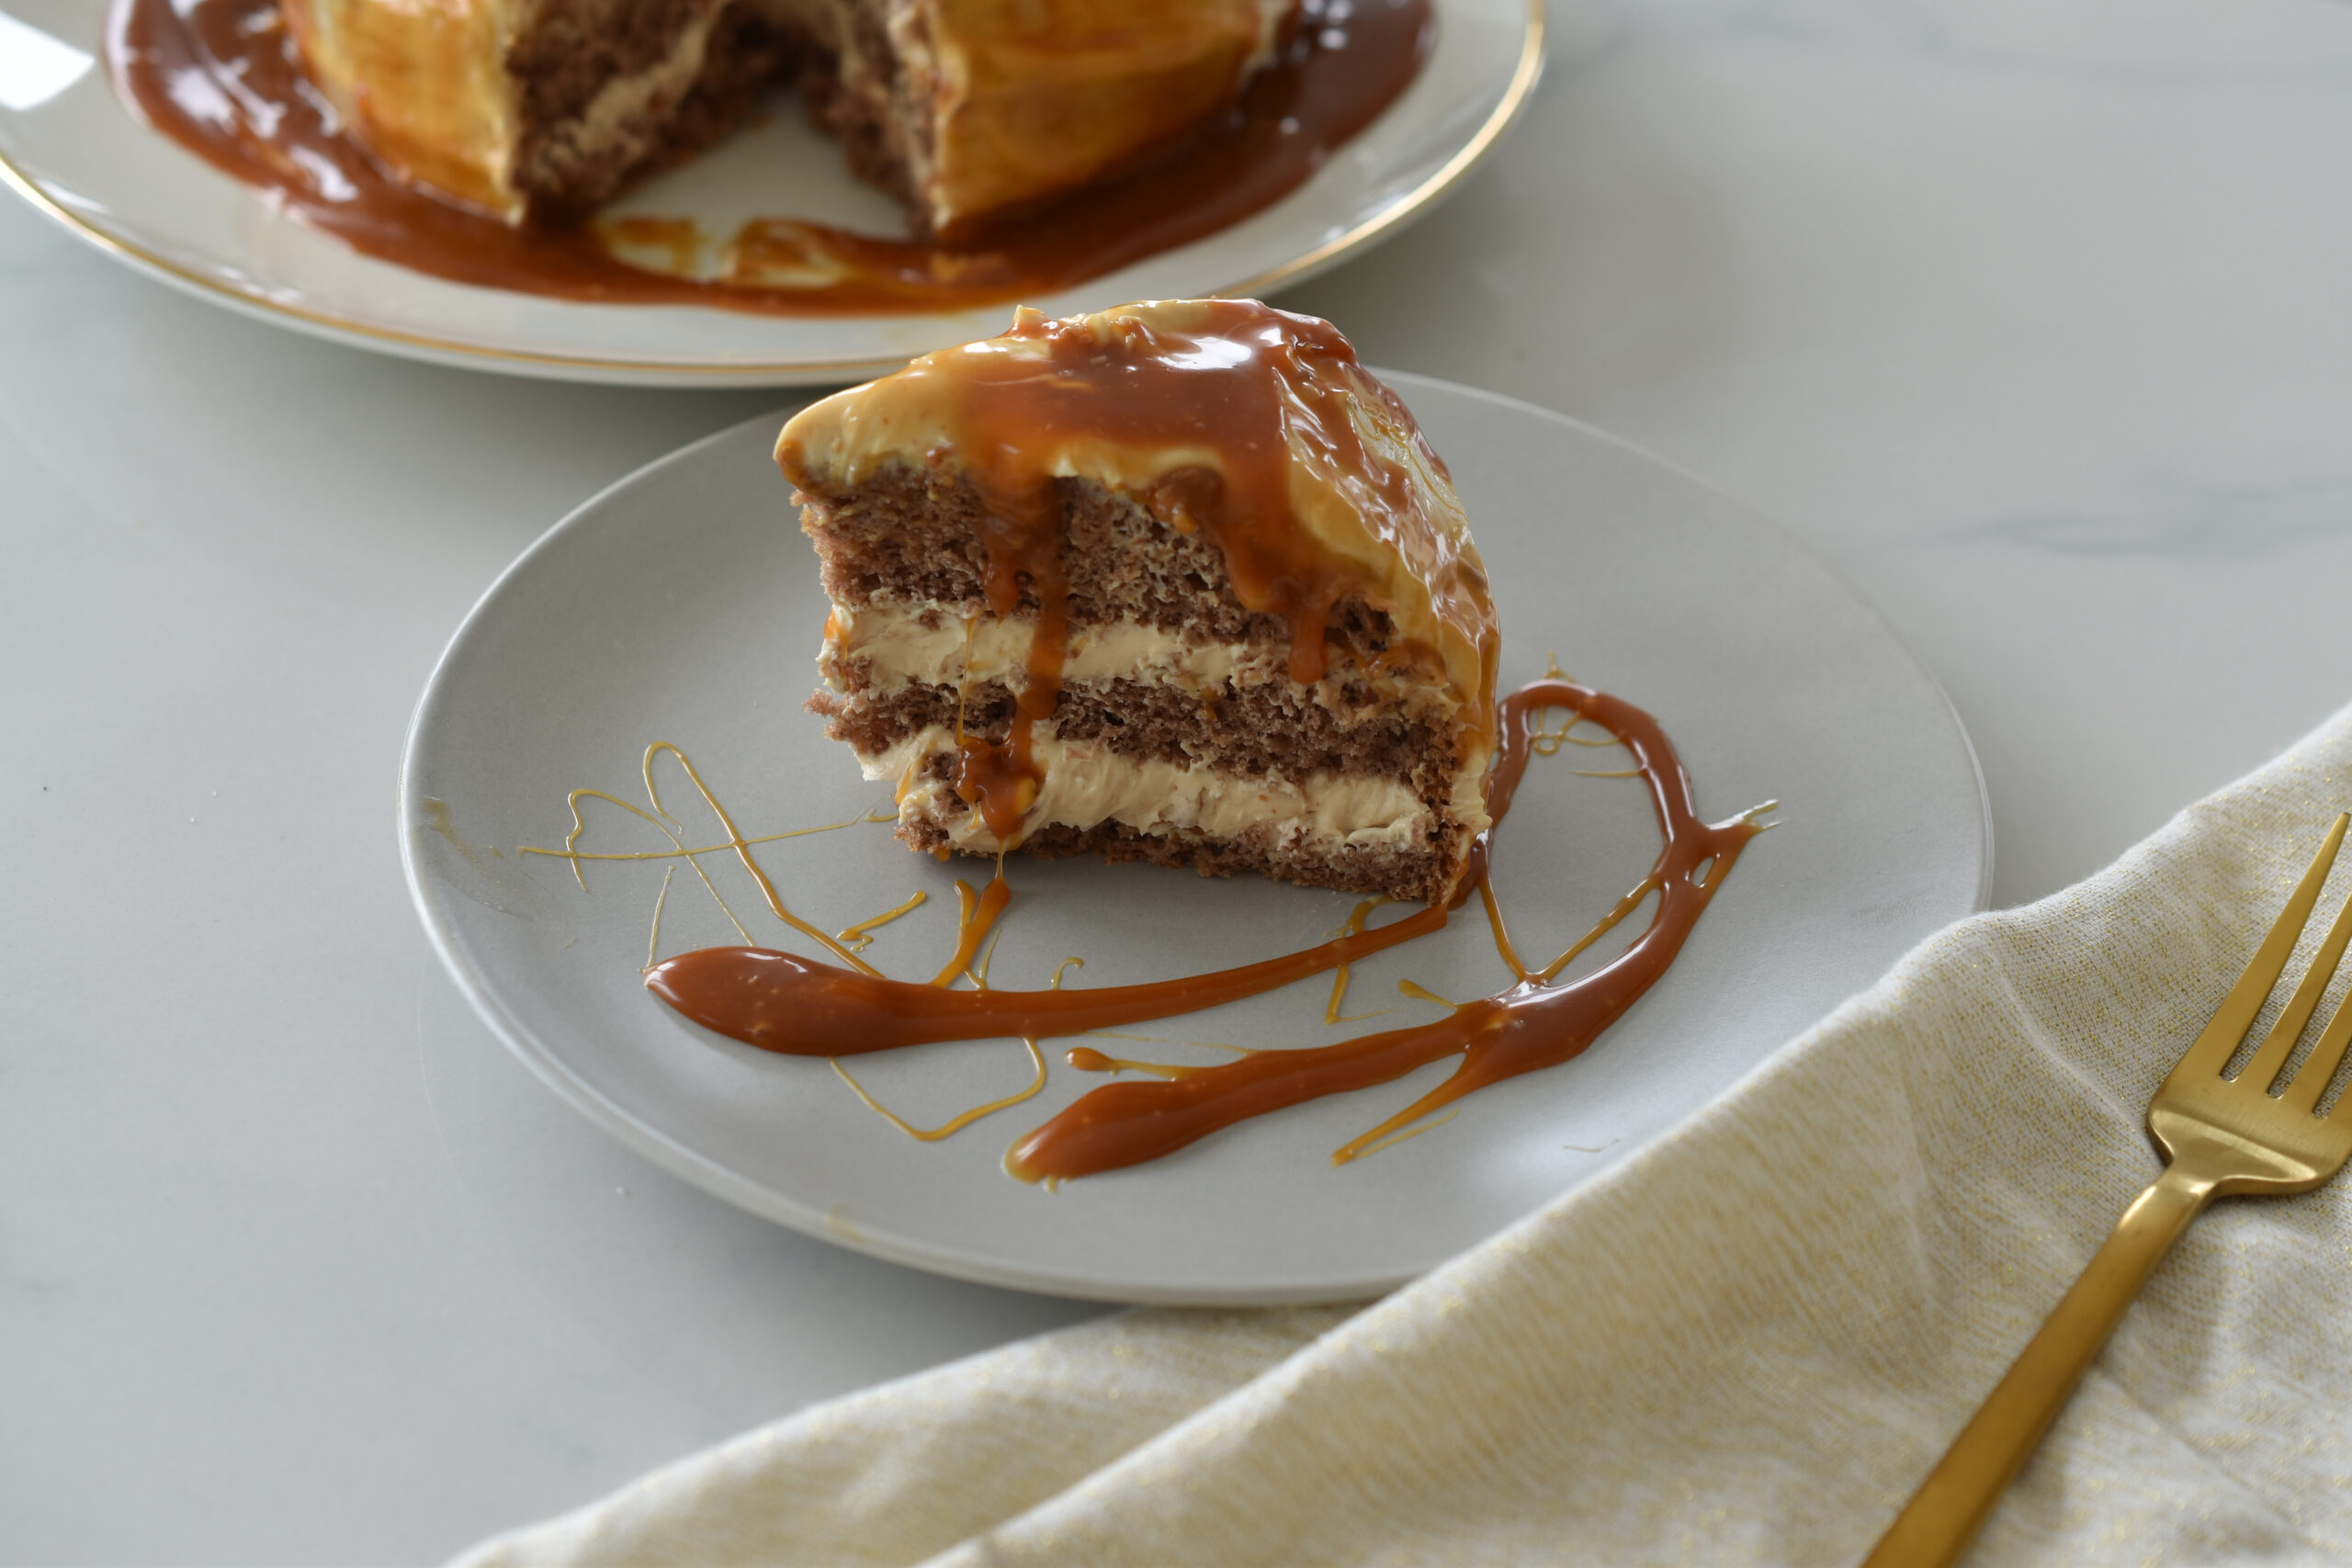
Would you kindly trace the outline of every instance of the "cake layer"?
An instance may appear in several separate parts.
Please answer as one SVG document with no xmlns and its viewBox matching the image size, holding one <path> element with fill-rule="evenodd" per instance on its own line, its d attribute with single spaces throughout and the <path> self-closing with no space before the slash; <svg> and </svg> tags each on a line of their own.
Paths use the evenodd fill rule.
<svg viewBox="0 0 2352 1568">
<path fill-rule="evenodd" d="M 1444 728 L 1413 721 L 1393 708 L 1374 705 L 1349 716 L 1326 706 L 1289 682 L 1202 694 L 1141 680 L 1114 679 L 1065 684 L 1035 732 L 1091 742 L 1136 761 L 1198 761 L 1245 778 L 1300 778 L 1321 772 L 1396 782 L 1426 801 L 1452 799 L 1459 772 L 1456 739 Z M 831 719 L 827 731 L 865 759 L 893 750 L 914 732 L 939 728 L 1000 746 L 1009 736 L 1015 715 L 1015 695 L 1003 684 L 987 682 L 963 688 L 910 682 L 885 697 L 818 695 L 809 705 Z"/>
<path fill-rule="evenodd" d="M 824 589 L 836 604 L 861 606 L 880 597 L 894 604 L 921 604 L 960 615 L 1035 614 L 1041 606 L 1035 577 L 1018 579 L 1007 604 L 992 607 L 989 595 L 989 536 L 1002 528 L 970 476 L 921 463 L 890 461 L 862 479 L 854 493 L 837 496 L 802 488 L 804 526 L 820 554 Z M 1215 543 L 1155 514 L 1137 498 L 1116 493 L 1096 479 L 1070 476 L 1051 481 L 1063 532 L 1057 556 L 1069 625 L 1083 627 L 1125 619 L 1201 639 L 1268 643 L 1288 649 L 1295 640 L 1292 624 L 1281 614 L 1247 607 L 1234 590 L 1225 558 Z M 1358 595 L 1335 599 L 1326 618 L 1334 657 L 1402 653 L 1391 618 Z"/>
<path fill-rule="evenodd" d="M 1112 821 L 1143 833 L 1182 832 L 1231 840 L 1262 828 L 1279 841 L 1298 843 L 1326 853 L 1349 844 L 1408 849 L 1425 846 L 1435 827 L 1433 814 L 1410 788 L 1393 780 L 1325 773 L 1296 779 L 1240 775 L 1210 765 L 1125 756 L 1096 740 L 1069 739 L 1041 730 L 1035 742 L 1045 774 L 1036 801 L 1025 818 L 1021 848 L 1050 826 L 1084 830 Z M 901 823 L 928 825 L 944 832 L 951 848 L 989 855 L 1006 848 L 932 764 L 956 752 L 954 728 L 937 725 L 913 733 L 886 752 L 859 758 L 866 775 L 899 786 Z"/>
<path fill-rule="evenodd" d="M 1068 626 L 1055 679 L 1061 688 L 1119 681 L 1169 688 L 1158 700 L 1192 708 L 1227 709 L 1227 724 L 1309 719 L 1317 731 L 1358 724 L 1370 716 L 1390 724 L 1401 719 L 1427 731 L 1434 746 L 1460 726 L 1442 690 L 1415 679 L 1411 669 L 1344 661 L 1313 684 L 1297 682 L 1287 670 L 1288 649 L 1275 641 L 1220 642 L 1122 619 Z M 912 683 L 962 694 L 983 711 L 1001 695 L 1025 691 L 1031 681 L 1038 631 L 1035 618 L 964 615 L 938 605 L 876 601 L 858 606 L 837 604 L 829 617 L 818 667 L 829 689 L 869 705 L 895 695 Z"/>
<path fill-rule="evenodd" d="M 583 19 L 555 6 L 543 7 L 537 26 L 508 52 L 516 99 L 515 133 L 502 178 L 509 199 L 540 220 L 583 218 L 641 174 L 671 163 L 721 138 L 767 87 L 805 55 L 807 38 L 796 28 L 779 28 L 724 0 L 662 0 L 658 4 L 619 8 L 617 39 L 582 35 Z"/>
<path fill-rule="evenodd" d="M 1024 683 L 1036 633 L 1035 619 L 971 615 L 935 603 L 870 601 L 859 607 L 838 603 L 829 621 L 819 668 L 834 690 L 891 694 L 910 682 L 952 688 L 969 682 L 994 682 L 1017 689 Z M 1197 692 L 1287 680 L 1287 645 L 1270 639 L 1259 642 L 1209 641 L 1129 618 L 1072 626 L 1059 672 L 1064 683 L 1126 677 L 1163 682 Z"/>
</svg>

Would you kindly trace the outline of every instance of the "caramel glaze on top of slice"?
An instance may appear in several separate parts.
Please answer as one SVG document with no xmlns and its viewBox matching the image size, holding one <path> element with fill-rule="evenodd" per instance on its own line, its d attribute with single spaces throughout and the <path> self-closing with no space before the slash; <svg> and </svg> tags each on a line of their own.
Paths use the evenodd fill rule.
<svg viewBox="0 0 2352 1568">
<path fill-rule="evenodd" d="M 1057 478 L 1091 479 L 1136 498 L 1170 526 L 1205 535 L 1220 550 L 1241 604 L 1289 622 L 1291 675 L 1311 684 L 1327 673 L 1326 626 L 1334 605 L 1356 598 L 1389 614 L 1400 643 L 1385 657 L 1422 660 L 1453 689 L 1465 734 L 1462 768 L 1476 779 L 1491 755 L 1498 634 L 1487 579 L 1447 472 L 1396 396 L 1360 367 L 1350 343 L 1330 324 L 1248 300 L 1151 301 L 1061 321 L 1023 309 L 1005 334 L 918 358 L 904 370 L 812 405 L 784 428 L 775 453 L 783 470 L 805 494 L 843 496 L 887 462 L 950 467 L 972 483 L 982 503 L 988 608 L 1005 617 L 1034 595 L 1037 625 L 1011 733 L 1002 744 L 965 737 L 957 789 L 1002 843 L 1014 843 L 1042 777 L 1031 749 L 1035 722 L 1053 714 L 1069 626 Z"/>
</svg>

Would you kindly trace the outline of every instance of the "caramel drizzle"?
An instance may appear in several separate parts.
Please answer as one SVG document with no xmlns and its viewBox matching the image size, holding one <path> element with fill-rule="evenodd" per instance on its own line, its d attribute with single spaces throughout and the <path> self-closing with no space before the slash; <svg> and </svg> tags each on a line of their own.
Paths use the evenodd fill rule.
<svg viewBox="0 0 2352 1568">
<path fill-rule="evenodd" d="M 1040 1051 L 1035 1039 L 1023 1039 L 1036 1073 L 1024 1088 L 954 1115 L 935 1126 L 919 1126 L 875 1099 L 864 1083 L 860 1085 L 848 1067 L 842 1067 L 842 1058 L 826 1058 L 826 1063 L 840 1081 L 849 1084 L 849 1089 L 867 1109 L 918 1143 L 936 1143 L 943 1138 L 950 1138 L 979 1120 L 1038 1097 L 1045 1089 L 1045 1051 Z M 977 923 L 984 931 L 989 926 L 974 919 L 974 900 L 969 885 L 959 881 L 954 886 L 966 907 L 957 924 L 957 951 L 962 958 L 962 950 L 979 940 L 970 934 Z M 1046 981 L 1046 989 L 1061 989 L 1061 978 L 1072 968 L 1084 968 L 1084 959 L 1065 959 L 1054 967 L 1054 978 Z M 978 974 L 971 974 L 964 961 L 950 967 L 969 976 L 973 989 L 988 989 L 988 963 L 984 958 Z M 987 886 L 993 891 L 1004 886 L 1004 864 L 997 862 L 997 879 Z M 888 919 L 913 908 L 923 894 L 918 894 L 884 919 Z M 995 958 L 995 942 L 990 942 L 987 953 Z M 945 974 L 933 986 L 951 977 Z M 995 919 L 995 915 L 987 915 L 986 919 Z M 996 905 L 1001 913 L 1005 905 Z"/>
<path fill-rule="evenodd" d="M 836 938 L 852 952 L 861 954 L 875 940 L 874 932 L 881 927 L 899 919 L 929 901 L 929 893 L 919 888 L 906 900 L 884 913 L 854 924 L 836 933 Z"/>
<path fill-rule="evenodd" d="M 1092 1047 L 1080 1046 L 1069 1048 L 1065 1055 L 1066 1064 L 1079 1071 L 1115 1074 L 1127 1071 L 1141 1072 L 1163 1077 L 1173 1077 L 1200 1069 L 1200 1064 L 1170 1064 L 1113 1056 Z M 1131 1039 L 1154 1043 L 1179 1043 L 1204 1049 L 1223 1051 L 1239 1058 L 1255 1055 L 1258 1048 L 1238 1046 L 1223 1043 L 1187 1041 L 1171 1042 L 1146 1036 L 1122 1034 L 1115 1032 L 1102 1032 L 1101 1037 Z"/>
<path fill-rule="evenodd" d="M 1057 703 L 1069 641 L 1069 581 L 1061 560 L 1061 507 L 1051 479 L 1021 481 L 1009 473 L 989 474 L 983 491 L 988 509 L 978 529 L 989 558 L 984 592 L 989 610 L 1000 618 L 1011 618 L 1021 605 L 1024 579 L 1037 599 L 1037 618 L 1025 662 L 1025 676 L 1006 740 L 995 743 L 966 731 L 964 678 L 959 678 L 956 739 L 958 767 L 954 787 L 958 796 L 978 811 L 1001 846 L 1014 847 L 1023 836 L 1023 823 L 1043 785 L 1044 771 L 1034 757 L 1035 729 L 1038 721 L 1051 718 Z M 967 619 L 966 671 L 969 671 L 969 643 L 974 619 Z"/>
<path fill-rule="evenodd" d="M 663 877 L 654 906 L 649 934 L 647 956 L 641 974 L 650 972 L 658 962 L 661 928 L 668 893 L 674 876 L 675 864 L 665 866 Z"/>
<path fill-rule="evenodd" d="M 1180 1066 L 1111 1056 L 1093 1047 L 1080 1046 L 1068 1049 L 1065 1057 L 1066 1063 L 1075 1070 L 1114 1074 L 1125 1071 L 1136 1071 L 1163 1077 L 1176 1077 L 1190 1069 Z"/>
<path fill-rule="evenodd" d="M 935 1128 L 919 1128 L 885 1106 L 835 1057 L 829 1062 L 834 1072 L 867 1108 L 916 1142 L 939 1142 L 985 1117 L 1034 1098 L 1046 1085 L 1047 1068 L 1037 1041 L 1023 1040 L 1034 1066 L 1034 1077 L 1028 1085 L 1014 1093 L 967 1109 Z"/>
<path fill-rule="evenodd" d="M 752 941 L 747 930 L 715 886 L 700 859 L 701 855 L 732 850 L 759 889 L 775 918 L 822 945 L 863 974 L 879 978 L 878 972 L 842 942 L 793 913 L 752 852 L 754 844 L 844 829 L 870 818 L 868 813 L 838 823 L 747 839 L 686 754 L 672 742 L 657 741 L 649 745 L 641 759 L 640 772 L 650 810 L 605 791 L 586 787 L 571 791 L 566 801 L 572 819 L 562 850 L 518 845 L 518 853 L 567 860 L 583 893 L 587 891 L 583 863 L 593 860 L 684 859 L 747 944 Z M 636 817 L 655 828 L 673 846 L 670 852 L 594 853 L 580 851 L 577 844 L 587 829 L 582 804 L 586 799 L 599 799 Z M 688 849 L 682 835 L 683 824 L 664 807 L 653 772 L 656 760 L 665 752 L 674 759 L 728 836 L 722 843 Z"/>
<path fill-rule="evenodd" d="M 1343 1017 L 1342 1009 L 1352 966 L 1343 964 L 1334 973 L 1332 989 L 1325 1010 L 1324 1021 L 1327 1026 L 1356 1021 L 1380 1015 L 1379 1011 Z M 1384 896 L 1361 901 L 1334 936 L 1361 934 L 1371 913 L 1393 900 Z"/>
<path fill-rule="evenodd" d="M 600 789 L 574 789 L 566 797 L 572 822 L 561 850 L 521 845 L 518 853 L 567 860 L 585 893 L 585 862 L 668 861 L 653 908 L 643 975 L 657 965 L 663 914 L 679 859 L 692 865 L 721 912 L 749 942 L 743 923 L 701 866 L 698 856 L 731 851 L 743 859 L 778 918 L 806 932 L 811 929 L 786 911 L 771 880 L 751 858 L 751 847 L 842 829 L 864 823 L 888 823 L 896 818 L 869 810 L 843 821 L 749 837 L 742 835 L 691 760 L 671 742 L 649 745 L 640 763 L 650 811 Z M 681 837 L 683 826 L 663 804 L 652 773 L 654 762 L 664 752 L 673 755 L 729 835 L 725 842 L 687 847 Z M 961 904 L 957 960 L 933 983 L 946 985 L 961 975 L 986 990 L 987 959 L 974 972 L 970 961 L 1011 897 L 1000 873 L 985 894 L 977 897 L 967 883 L 956 882 Z M 881 1103 L 836 1060 L 830 1065 L 866 1107 L 919 1142 L 938 1141 L 994 1112 L 1035 1097 L 1045 1087 L 1046 1068 L 1040 1049 L 1026 1041 L 1035 1071 L 1033 1083 L 1022 1090 L 967 1110 L 934 1129 L 919 1129 Z M 582 802 L 599 799 L 650 824 L 672 842 L 669 851 L 584 852 L 577 847 L 586 829 Z M 899 906 L 836 933 L 837 949 L 854 959 L 875 940 L 872 933 L 927 903 L 929 893 L 919 889 Z M 434 825 L 449 835 L 447 802 L 428 801 L 428 807 L 438 807 Z M 1064 972 L 1083 963 L 1074 956 L 1057 968 L 1050 984 L 1058 989 Z M 460 843 L 469 861 L 477 857 Z"/>
<path fill-rule="evenodd" d="M 1489 839 L 1481 837 L 1458 898 L 1476 884 L 1518 982 L 1501 994 L 1454 1006 L 1445 1019 L 1321 1047 L 1254 1053 L 1230 1063 L 1173 1071 L 1165 1081 L 1112 1083 L 1091 1091 L 1013 1145 L 1005 1165 L 1024 1180 L 1059 1180 L 1155 1159 L 1233 1122 L 1318 1097 L 1387 1082 L 1452 1055 L 1463 1060 L 1445 1082 L 1333 1155 L 1341 1164 L 1475 1090 L 1578 1055 L 1662 976 L 1759 824 L 1762 807 L 1716 825 L 1700 819 L 1690 778 L 1657 720 L 1632 704 L 1568 682 L 1545 680 L 1513 694 L 1498 704 L 1500 743 L 1487 791 L 1490 816 L 1501 821 L 1537 744 L 1539 715 L 1562 708 L 1607 728 L 1629 750 L 1648 784 L 1665 841 L 1649 874 L 1579 943 L 1535 974 L 1516 959 L 1488 882 Z M 1431 905 L 1406 918 L 1275 959 L 1182 979 L 1079 992 L 962 991 L 916 985 L 760 948 L 709 948 L 668 960 L 647 976 L 648 988 L 689 1019 L 758 1047 L 787 1054 L 835 1056 L 948 1039 L 1069 1036 L 1235 1000 L 1346 964 L 1444 926 L 1449 909 Z M 1554 984 L 1569 962 L 1655 894 L 1653 921 L 1610 964 L 1569 984 Z"/>
<path fill-rule="evenodd" d="M 1002 861 L 1000 857 L 995 875 L 977 896 L 968 884 L 958 878 L 955 885 L 959 897 L 958 942 L 952 958 L 930 983 L 932 987 L 944 989 L 959 976 L 971 978 L 977 990 L 986 990 L 984 973 L 975 974 L 970 967 L 983 942 L 1011 900 L 1011 890 L 1002 874 Z M 1058 990 L 1059 974 L 1057 970 L 1053 988 Z"/>
<path fill-rule="evenodd" d="M 787 1055 L 849 1055 L 942 1041 L 1012 1036 L 1066 1037 L 1197 1010 L 1261 994 L 1365 957 L 1444 927 L 1448 910 L 1434 905 L 1385 926 L 1257 964 L 1182 979 L 1081 991 L 954 991 L 942 985 L 899 981 L 753 945 L 701 949 L 666 961 L 648 976 L 648 987 L 687 1018 L 749 1044 Z"/>
<path fill-rule="evenodd" d="M 1451 1009 L 1460 1005 L 1408 978 L 1400 978 L 1396 983 L 1396 988 L 1400 995 Z"/>
<path fill-rule="evenodd" d="M 1450 1122 L 1460 1113 L 1457 1108 L 1419 1125 L 1408 1127 L 1374 1142 L 1367 1143 L 1353 1157 L 1363 1157 L 1382 1152 L 1430 1132 Z"/>
</svg>

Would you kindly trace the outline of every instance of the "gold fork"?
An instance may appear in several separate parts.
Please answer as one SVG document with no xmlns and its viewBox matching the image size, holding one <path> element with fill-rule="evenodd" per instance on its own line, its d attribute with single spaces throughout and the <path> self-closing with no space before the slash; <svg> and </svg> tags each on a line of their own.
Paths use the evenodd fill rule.
<svg viewBox="0 0 2352 1568">
<path fill-rule="evenodd" d="M 2305 1029 L 2352 935 L 2352 899 L 2335 919 L 2306 975 L 2261 1044 L 2235 1078 L 2222 1076 L 2280 976 L 2319 896 L 2352 816 L 2339 816 L 2291 898 L 2212 1019 L 2156 1091 L 2148 1112 L 2149 1130 L 2167 1158 L 2166 1169 L 2126 1210 L 2110 1235 L 1865 1561 L 1864 1568 L 1951 1564 L 1960 1557 L 2054 1419 L 2151 1272 L 2177 1238 L 2215 1197 L 2234 1194 L 2291 1194 L 2314 1189 L 2333 1177 L 2352 1153 L 2352 1111 L 2340 1106 L 2323 1118 L 2314 1110 L 2352 1041 L 2352 998 L 2339 1007 L 2293 1079 L 2275 1097 L 2268 1089 Z"/>
</svg>

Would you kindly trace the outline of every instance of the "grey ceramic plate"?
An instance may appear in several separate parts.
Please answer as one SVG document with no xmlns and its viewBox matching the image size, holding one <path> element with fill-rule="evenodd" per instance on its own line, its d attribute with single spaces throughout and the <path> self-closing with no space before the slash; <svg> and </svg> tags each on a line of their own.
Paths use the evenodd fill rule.
<svg viewBox="0 0 2352 1568">
<path fill-rule="evenodd" d="M 1001 1173 L 1006 1145 L 1102 1078 L 1069 1068 L 1054 1045 L 1043 1092 L 938 1143 L 915 1143 L 863 1105 L 824 1061 L 771 1056 L 684 1024 L 640 989 L 658 902 L 661 953 L 740 940 L 721 899 L 760 943 L 800 948 L 729 855 L 666 861 L 590 861 L 584 894 L 565 862 L 520 852 L 563 845 L 571 790 L 594 787 L 644 807 L 639 761 L 650 742 L 674 742 L 752 838 L 851 819 L 886 799 L 802 707 L 826 606 L 761 419 L 688 447 L 606 491 L 548 533 L 492 586 L 456 636 L 422 698 L 408 746 L 400 805 L 402 848 L 421 919 L 458 986 L 513 1049 L 569 1102 L 643 1155 L 721 1196 L 791 1226 L 917 1267 L 1002 1285 L 1111 1300 L 1232 1303 L 1352 1298 L 1384 1290 L 1465 1248 L 1644 1146 L 1877 975 L 1922 935 L 1982 906 L 1992 863 L 1984 799 L 1968 739 L 1939 689 L 1868 606 L 1786 535 L 1642 451 L 1533 407 L 1418 377 L 1392 377 L 1455 474 L 1498 592 L 1507 686 L 1540 675 L 1548 660 L 1656 712 L 1680 747 L 1711 818 L 1775 797 L 1781 825 L 1747 851 L 1670 974 L 1584 1058 L 1477 1094 L 1428 1134 L 1340 1168 L 1329 1152 L 1417 1097 L 1447 1068 L 1260 1119 L 1150 1165 L 1041 1191 Z M 996 985 L 1038 987 L 1070 956 L 1069 985 L 1102 985 L 1205 969 L 1312 944 L 1348 916 L 1347 896 L 1131 866 L 1034 862 L 1011 868 L 1017 899 L 992 960 Z M 1523 948 L 1559 951 L 1639 879 L 1656 852 L 1656 830 L 1640 782 L 1577 774 L 1621 765 L 1622 751 L 1569 750 L 1536 763 L 1498 844 L 1499 884 Z M 1482 919 L 1471 919 L 1357 967 L 1341 1026 L 1324 1024 L 1328 981 L 1090 1043 L 1114 1055 L 1171 1062 L 1217 1060 L 1213 1045 L 1309 1044 L 1436 1015 L 1396 982 L 1464 998 L 1505 983 Z M 897 976 L 929 978 L 953 944 L 956 876 L 980 881 L 984 866 L 917 858 L 865 823 L 761 845 L 758 856 L 796 913 L 837 931 L 927 891 L 929 902 L 879 931 L 867 957 Z M 852 1064 L 878 1100 L 925 1127 L 1033 1080 L 1025 1047 L 1014 1041 L 925 1047 Z M 626 853 L 670 847 L 647 822 L 591 797 L 582 851 Z M 726 837 L 671 760 L 655 774 L 691 848 Z"/>
</svg>

